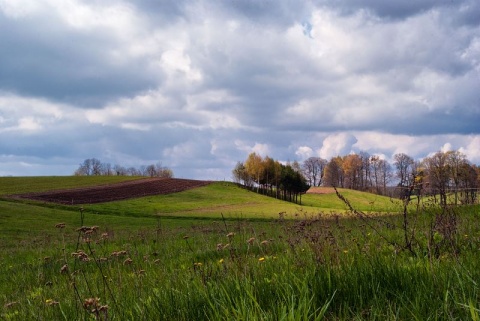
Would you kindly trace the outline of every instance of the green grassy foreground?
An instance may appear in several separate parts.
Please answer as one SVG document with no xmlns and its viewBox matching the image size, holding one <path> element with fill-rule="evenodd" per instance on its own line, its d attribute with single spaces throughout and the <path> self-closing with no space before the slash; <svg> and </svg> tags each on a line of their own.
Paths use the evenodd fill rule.
<svg viewBox="0 0 480 321">
<path fill-rule="evenodd" d="M 479 320 L 480 296 L 480 261 L 477 254 L 480 249 L 480 207 L 476 206 L 455 209 L 455 221 L 438 226 L 439 219 L 453 214 L 430 207 L 409 214 L 408 232 L 415 236 L 412 253 L 405 249 L 402 217 L 397 215 L 354 217 L 344 214 L 345 208 L 330 207 L 326 212 L 314 204 L 334 204 L 333 195 L 305 195 L 303 207 L 263 197 L 228 184 L 218 183 L 205 187 L 172 195 L 88 206 L 81 212 L 78 207 L 54 206 L 39 203 L 0 201 L 1 260 L 0 265 L 0 320 L 348 320 Z M 387 199 L 382 210 L 378 197 L 373 201 L 365 201 L 358 208 L 368 212 L 376 205 L 381 212 L 401 211 Z M 278 212 L 292 210 L 286 220 L 278 220 Z M 354 206 L 363 200 L 353 201 L 354 194 L 344 192 Z M 456 225 L 453 233 L 448 228 L 452 222 Z M 4 186 L 3 194 L 12 194 Z"/>
</svg>

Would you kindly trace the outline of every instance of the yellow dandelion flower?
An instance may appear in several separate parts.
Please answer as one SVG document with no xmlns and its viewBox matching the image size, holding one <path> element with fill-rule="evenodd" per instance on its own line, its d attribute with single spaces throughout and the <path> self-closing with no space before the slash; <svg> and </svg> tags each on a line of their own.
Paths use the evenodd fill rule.
<svg viewBox="0 0 480 321">
<path fill-rule="evenodd" d="M 219 260 L 218 263 L 222 264 L 224 261 L 223 257 L 222 259 Z"/>
<path fill-rule="evenodd" d="M 260 262 L 261 262 L 265 261 L 265 257 L 261 257 L 257 260 Z"/>
</svg>

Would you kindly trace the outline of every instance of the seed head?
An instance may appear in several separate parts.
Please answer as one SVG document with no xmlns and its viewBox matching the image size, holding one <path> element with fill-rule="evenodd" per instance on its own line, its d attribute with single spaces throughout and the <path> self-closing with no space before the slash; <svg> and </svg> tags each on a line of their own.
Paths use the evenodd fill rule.
<svg viewBox="0 0 480 321">
<path fill-rule="evenodd" d="M 14 301 L 12 302 L 7 303 L 3 306 L 6 308 L 9 308 L 19 303 L 20 302 Z"/>
<path fill-rule="evenodd" d="M 65 264 L 61 267 L 60 271 L 63 275 L 64 274 L 68 273 L 68 266 L 69 265 Z"/>
<path fill-rule="evenodd" d="M 87 309 L 93 307 L 97 307 L 100 300 L 99 298 L 87 298 L 86 300 L 85 298 L 83 305 L 85 309 Z"/>
</svg>

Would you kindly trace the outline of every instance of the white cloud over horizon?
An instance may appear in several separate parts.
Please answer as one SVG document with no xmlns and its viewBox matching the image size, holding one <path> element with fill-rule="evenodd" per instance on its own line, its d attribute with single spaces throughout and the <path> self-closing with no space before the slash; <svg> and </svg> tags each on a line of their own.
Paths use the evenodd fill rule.
<svg viewBox="0 0 480 321">
<path fill-rule="evenodd" d="M 410 3 L 395 1 L 254 1 L 213 2 L 205 0 L 153 1 L 0 0 L 0 34 L 3 42 L 0 55 L 0 175 L 70 175 L 84 159 L 94 157 L 113 164 L 136 166 L 160 162 L 173 169 L 176 176 L 203 179 L 230 179 L 233 166 L 253 151 L 284 161 L 303 160 L 311 156 L 330 157 L 363 151 L 390 159 L 396 153 L 405 152 L 418 160 L 446 147 L 464 152 L 471 162 L 480 163 L 480 2 L 469 0 L 455 2 L 423 0 Z"/>
</svg>

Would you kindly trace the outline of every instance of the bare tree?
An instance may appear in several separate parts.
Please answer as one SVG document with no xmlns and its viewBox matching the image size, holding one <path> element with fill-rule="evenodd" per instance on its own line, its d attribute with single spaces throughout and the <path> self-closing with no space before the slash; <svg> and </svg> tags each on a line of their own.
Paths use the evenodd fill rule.
<svg viewBox="0 0 480 321">
<path fill-rule="evenodd" d="M 320 186 L 322 183 L 323 175 L 326 164 L 327 165 L 328 161 L 319 157 L 311 157 L 303 161 L 302 168 L 304 175 L 308 181 L 310 186 Z"/>
<path fill-rule="evenodd" d="M 408 197 L 407 193 L 412 182 L 411 181 L 412 176 L 411 175 L 413 171 L 412 167 L 414 164 L 414 159 L 411 157 L 403 153 L 399 153 L 394 155 L 394 165 L 396 169 L 396 176 L 399 181 L 398 185 L 401 190 L 401 198 Z"/>
<path fill-rule="evenodd" d="M 126 168 L 122 166 L 117 164 L 118 165 L 114 165 L 113 170 L 117 176 L 124 176 L 128 175 L 127 169 Z"/>
<path fill-rule="evenodd" d="M 461 172 L 464 165 L 467 164 L 467 160 L 466 155 L 458 151 L 448 151 L 446 153 L 448 166 L 449 166 L 452 184 L 454 188 L 454 200 L 455 204 L 458 204 L 458 194 L 462 176 L 461 177 Z"/>
<path fill-rule="evenodd" d="M 440 197 L 440 204 L 444 207 L 447 203 L 447 192 L 449 184 L 450 178 L 450 170 L 448 162 L 448 156 L 446 153 L 439 151 L 432 156 L 425 159 L 425 164 L 427 169 L 428 181 L 434 195 L 438 194 Z"/>
<path fill-rule="evenodd" d="M 152 164 L 145 167 L 145 172 L 146 176 L 150 177 L 154 177 L 157 176 L 157 171 L 155 165 Z"/>
<path fill-rule="evenodd" d="M 155 165 L 156 175 L 157 177 L 164 178 L 174 178 L 173 171 L 167 167 L 163 166 L 161 162 L 160 162 Z"/>
<path fill-rule="evenodd" d="M 382 159 L 378 156 L 375 155 L 370 157 L 371 171 L 371 181 L 376 193 L 379 194 L 386 195 L 387 185 L 390 181 L 391 177 L 391 166 L 386 160 Z"/>
</svg>

